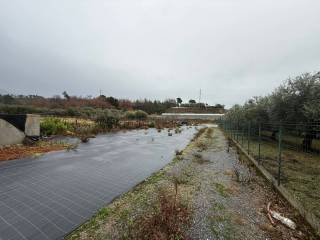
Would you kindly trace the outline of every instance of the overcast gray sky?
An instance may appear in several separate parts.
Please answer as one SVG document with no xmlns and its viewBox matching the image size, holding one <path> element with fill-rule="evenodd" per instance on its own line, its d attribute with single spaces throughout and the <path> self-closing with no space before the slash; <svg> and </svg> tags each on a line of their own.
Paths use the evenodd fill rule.
<svg viewBox="0 0 320 240">
<path fill-rule="evenodd" d="M 230 106 L 235 103 L 241 103 L 251 96 L 269 93 L 286 78 L 305 72 L 320 71 L 320 0 L 150 0 L 51 0 L 0 0 L 0 90 L 16 94 L 36 94 L 48 96 L 59 94 L 65 90 L 72 95 L 97 95 L 100 88 L 105 95 L 131 99 L 142 98 L 160 99 L 182 97 L 184 101 L 191 98 L 198 99 L 200 87 L 203 93 L 203 100 L 211 104 L 220 103 Z"/>
</svg>

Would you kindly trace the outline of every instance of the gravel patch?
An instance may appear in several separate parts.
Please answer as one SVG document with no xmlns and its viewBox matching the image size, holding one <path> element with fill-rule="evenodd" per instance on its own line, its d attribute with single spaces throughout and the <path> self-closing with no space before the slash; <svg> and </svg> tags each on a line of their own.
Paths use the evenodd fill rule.
<svg viewBox="0 0 320 240">
<path fill-rule="evenodd" d="M 213 138 L 209 145 L 208 149 L 201 152 L 203 158 L 209 160 L 204 164 L 197 164 L 193 161 L 193 167 L 197 173 L 195 183 L 199 186 L 193 200 L 193 206 L 194 212 L 191 227 L 188 234 L 191 239 L 242 239 L 255 240 L 259 239 L 263 240 L 270 239 L 314 239 L 307 231 L 303 231 L 309 227 L 303 227 L 297 231 L 291 231 L 279 223 L 276 227 L 273 227 L 266 216 L 265 207 L 268 201 L 272 200 L 277 203 L 283 202 L 262 177 L 256 175 L 255 171 L 240 161 L 236 150 L 232 148 L 228 148 L 228 144 L 222 132 L 218 129 L 214 129 Z M 289 206 L 281 209 L 287 214 L 295 212 Z"/>
</svg>

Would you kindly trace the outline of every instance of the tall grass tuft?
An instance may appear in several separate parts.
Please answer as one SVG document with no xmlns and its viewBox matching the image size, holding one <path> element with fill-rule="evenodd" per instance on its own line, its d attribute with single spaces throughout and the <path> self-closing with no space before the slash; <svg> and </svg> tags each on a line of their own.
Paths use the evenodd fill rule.
<svg viewBox="0 0 320 240">
<path fill-rule="evenodd" d="M 73 129 L 72 125 L 66 121 L 63 120 L 59 118 L 49 117 L 47 118 L 45 118 L 41 121 L 40 126 L 41 134 L 46 136 L 51 135 L 63 134 L 67 132 L 68 131 L 72 131 Z"/>
</svg>

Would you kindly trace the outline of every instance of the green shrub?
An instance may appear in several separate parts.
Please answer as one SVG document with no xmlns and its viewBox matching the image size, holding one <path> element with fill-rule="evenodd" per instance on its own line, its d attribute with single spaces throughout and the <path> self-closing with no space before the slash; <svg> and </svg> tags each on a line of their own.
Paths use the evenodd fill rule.
<svg viewBox="0 0 320 240">
<path fill-rule="evenodd" d="M 141 110 L 139 110 L 135 112 L 136 118 L 138 120 L 145 120 L 148 116 L 149 115 L 145 112 Z"/>
<path fill-rule="evenodd" d="M 44 118 L 40 125 L 41 133 L 43 135 L 51 135 L 62 134 L 66 132 L 67 131 L 71 131 L 72 129 L 72 125 L 69 123 L 62 120 L 62 119 L 50 117 L 46 117 L 48 118 Z"/>
<path fill-rule="evenodd" d="M 130 111 L 126 112 L 125 116 L 127 119 L 134 120 L 135 118 L 135 112 L 133 111 Z"/>
<path fill-rule="evenodd" d="M 149 122 L 148 125 L 149 128 L 155 128 L 155 122 Z"/>
<path fill-rule="evenodd" d="M 113 114 L 106 112 L 105 113 L 98 115 L 96 119 L 95 119 L 97 126 L 103 129 L 112 129 L 112 128 L 117 126 L 119 121 L 119 117 Z"/>
<path fill-rule="evenodd" d="M 108 109 L 95 108 L 91 107 L 81 107 L 59 108 L 54 108 L 56 107 L 51 108 L 37 107 L 25 105 L 18 105 L 4 104 L 0 103 L 0 113 L 17 114 L 31 114 L 31 113 L 44 115 L 47 116 L 55 116 L 66 117 L 64 116 L 79 117 L 95 119 L 98 116 L 102 114 L 109 113 L 113 115 L 119 116 L 124 113 L 121 112 L 121 111 L 113 109 L 112 110 Z"/>
<path fill-rule="evenodd" d="M 38 113 L 39 111 L 40 110 L 36 108 L 31 106 L 26 106 L 12 105 L 0 104 L 0 113 L 17 114 L 35 113 Z"/>
<path fill-rule="evenodd" d="M 125 116 L 127 119 L 134 120 L 145 120 L 148 116 L 149 115 L 145 112 L 141 110 L 137 110 L 139 111 L 130 111 L 125 114 Z"/>
<path fill-rule="evenodd" d="M 77 110 L 79 109 L 73 108 L 68 108 L 66 111 L 66 115 L 69 116 L 76 117 L 74 116 L 79 116 L 82 114 Z"/>
</svg>

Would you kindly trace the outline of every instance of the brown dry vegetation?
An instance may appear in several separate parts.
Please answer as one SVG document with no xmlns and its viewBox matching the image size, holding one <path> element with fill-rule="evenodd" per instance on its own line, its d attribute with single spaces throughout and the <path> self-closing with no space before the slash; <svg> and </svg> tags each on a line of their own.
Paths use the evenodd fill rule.
<svg viewBox="0 0 320 240">
<path fill-rule="evenodd" d="M 57 151 L 65 149 L 67 149 L 72 145 L 61 143 L 54 143 L 44 142 L 42 141 L 33 146 L 19 145 L 14 145 L 9 147 L 5 147 L 1 149 L 0 150 L 0 161 L 17 159 L 29 157 L 36 157 L 44 153 L 45 153 L 53 151 Z"/>
<path fill-rule="evenodd" d="M 154 239 L 160 240 L 173 239 L 186 239 L 187 237 L 184 232 L 185 228 L 190 222 L 190 216 L 191 212 L 190 208 L 177 198 L 177 192 L 174 193 L 165 189 L 161 189 L 158 193 L 158 198 L 157 200 L 158 204 L 157 208 L 153 211 L 149 212 L 137 219 L 134 228 L 135 229 L 132 233 L 132 238 L 145 240 Z"/>
</svg>

